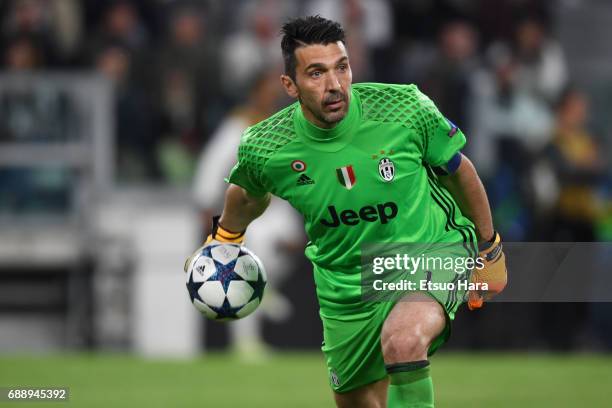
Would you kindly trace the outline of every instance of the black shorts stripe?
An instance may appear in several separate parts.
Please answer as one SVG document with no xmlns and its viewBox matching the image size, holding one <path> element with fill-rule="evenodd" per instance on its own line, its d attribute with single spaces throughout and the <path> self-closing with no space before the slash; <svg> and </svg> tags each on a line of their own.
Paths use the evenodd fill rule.
<svg viewBox="0 0 612 408">
<path fill-rule="evenodd" d="M 448 310 L 452 310 L 452 308 L 456 302 L 456 287 L 449 291 L 448 297 L 445 303 L 445 309 Z M 456 275 L 451 281 L 455 286 L 458 279 L 458 275 Z"/>
<path fill-rule="evenodd" d="M 430 194 L 433 199 L 438 205 L 446 215 L 446 219 L 445 230 L 449 232 L 451 224 L 450 217 L 450 213 L 448 209 L 438 198 L 437 194 L 435 192 L 434 194 L 433 186 L 430 185 L 431 190 Z M 466 238 L 464 235 L 464 239 Z"/>
<path fill-rule="evenodd" d="M 440 193 L 437 189 L 430 177 L 429 182 L 431 190 L 431 195 L 434 200 L 443 211 L 447 217 L 445 228 L 447 232 L 451 228 L 457 231 L 462 235 L 463 239 L 464 247 L 466 247 L 466 243 L 469 239 L 469 237 L 464 230 L 454 222 L 453 215 L 452 205 L 443 199 Z M 470 251 L 466 248 L 467 252 L 471 255 Z"/>
<path fill-rule="evenodd" d="M 453 229 L 458 231 L 463 236 L 463 245 L 466 250 L 466 252 L 471 258 L 472 254 L 467 245 L 468 237 L 463 229 L 458 227 L 453 221 L 450 210 L 448 209 L 447 204 L 442 203 L 438 197 L 439 192 L 435 188 L 435 186 L 431 185 L 431 195 L 434 200 L 443 211 L 446 214 L 447 220 L 445 228 L 448 232 L 449 226 Z M 455 284 L 455 288 L 451 290 L 445 302 L 444 306 L 447 311 L 453 310 L 458 301 L 457 296 L 458 287 L 456 285 L 461 275 L 456 275 L 451 282 Z M 431 179 L 429 184 L 432 184 Z"/>
<path fill-rule="evenodd" d="M 459 224 L 456 219 L 456 205 L 449 192 L 442 188 L 438 183 L 437 177 L 434 174 L 432 169 L 426 166 L 428 174 L 428 181 L 430 185 L 432 198 L 437 203 L 447 216 L 447 231 L 449 226 L 453 229 L 458 231 L 463 236 L 463 245 L 468 255 L 473 258 L 477 257 L 476 240 L 476 236 L 474 228 L 470 225 Z M 459 303 L 457 282 L 465 276 L 457 274 L 451 282 L 454 283 L 455 288 L 451 290 L 445 303 L 446 310 L 452 310 Z"/>
<path fill-rule="evenodd" d="M 470 238 L 467 243 L 464 244 L 465 249 L 470 253 L 473 258 L 478 257 L 477 238 L 475 228 L 471 225 L 460 224 L 456 219 L 456 206 L 451 204 L 453 209 L 452 214 L 455 225 L 464 230 L 468 233 Z M 452 199 L 450 193 L 444 189 L 440 189 L 442 196 L 446 198 L 449 202 L 454 199 Z"/>
<path fill-rule="evenodd" d="M 465 231 L 457 226 L 454 222 L 452 215 L 452 211 L 449 207 L 447 203 L 441 198 L 440 194 L 436 190 L 433 184 L 430 181 L 431 195 L 434 200 L 443 211 L 446 216 L 446 221 L 445 230 L 448 231 L 451 229 L 455 230 L 459 232 L 463 238 L 463 243 L 465 248 L 465 244 L 469 239 L 469 238 Z"/>
<path fill-rule="evenodd" d="M 463 279 L 465 275 L 461 274 L 462 275 L 457 274 L 453 281 L 455 287 L 454 288 L 449 294 L 449 298 L 446 303 L 447 303 L 447 310 L 451 310 L 455 308 L 455 307 L 459 302 L 457 295 L 459 289 L 458 286 L 458 282 L 462 279 Z"/>
<path fill-rule="evenodd" d="M 456 205 L 449 192 L 442 188 L 438 183 L 437 178 L 430 166 L 426 166 L 429 182 L 433 192 L 437 193 L 439 200 L 444 202 L 448 211 L 445 211 L 452 227 L 460 232 L 464 239 L 464 247 L 470 257 L 475 258 L 478 253 L 476 246 L 477 239 L 474 227 L 470 225 L 459 224 L 456 219 Z M 436 202 L 440 205 L 437 199 Z"/>
<path fill-rule="evenodd" d="M 452 210 L 452 215 L 454 223 L 459 227 L 465 229 L 469 232 L 472 239 L 470 242 L 473 246 L 472 250 L 476 252 L 478 251 L 474 243 L 477 242 L 476 233 L 475 228 L 471 225 L 458 224 L 458 223 L 455 217 L 456 215 L 456 206 L 452 197 L 449 191 L 444 188 L 442 188 L 437 180 L 433 180 L 434 185 L 437 189 L 437 190 L 441 195 L 444 200 L 451 206 Z"/>
<path fill-rule="evenodd" d="M 477 256 L 476 241 L 476 236 L 475 229 L 470 225 L 458 224 L 455 218 L 456 211 L 454 211 L 455 207 L 451 200 L 450 193 L 444 189 L 443 189 L 432 180 L 432 188 L 439 194 L 445 196 L 441 198 L 445 203 L 453 207 L 452 215 L 454 223 L 459 228 L 467 231 L 471 238 L 466 244 L 464 240 L 464 247 L 471 257 Z M 449 293 L 449 297 L 445 303 L 446 310 L 452 310 L 459 302 L 458 295 L 458 289 L 457 284 L 460 279 L 465 279 L 467 275 L 458 275 L 451 281 L 455 284 L 455 288 Z"/>
</svg>

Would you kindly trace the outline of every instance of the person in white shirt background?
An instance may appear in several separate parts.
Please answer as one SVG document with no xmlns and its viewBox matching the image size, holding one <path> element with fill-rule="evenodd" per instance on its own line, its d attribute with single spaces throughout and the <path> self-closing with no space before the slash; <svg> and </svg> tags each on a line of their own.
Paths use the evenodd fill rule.
<svg viewBox="0 0 612 408">
<path fill-rule="evenodd" d="M 265 343 L 262 330 L 264 317 L 274 322 L 281 322 L 287 320 L 292 312 L 291 302 L 277 290 L 295 265 L 290 256 L 303 248 L 305 240 L 297 212 L 285 201 L 273 197 L 267 212 L 250 226 L 246 238 L 246 246 L 259 256 L 269 277 L 263 302 L 260 308 L 251 316 L 228 324 L 230 347 L 240 356 L 247 358 L 264 355 L 269 348 Z M 212 136 L 200 155 L 194 179 L 193 190 L 194 199 L 199 211 L 201 225 L 205 236 L 210 232 L 212 216 L 221 213 L 224 195 L 227 186 L 224 181 L 236 160 L 241 135 L 246 128 L 266 118 L 278 108 L 281 96 L 277 75 L 271 69 L 254 75 L 246 102 L 233 110 L 226 116 Z"/>
</svg>

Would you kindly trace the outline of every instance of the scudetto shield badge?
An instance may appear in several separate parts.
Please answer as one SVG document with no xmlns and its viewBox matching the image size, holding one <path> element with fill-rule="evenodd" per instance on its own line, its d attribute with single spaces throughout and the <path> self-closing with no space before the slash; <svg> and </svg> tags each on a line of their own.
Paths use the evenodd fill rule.
<svg viewBox="0 0 612 408">
<path fill-rule="evenodd" d="M 379 161 L 379 173 L 381 177 L 384 181 L 388 182 L 392 181 L 395 175 L 395 171 L 393 162 L 388 158 L 384 158 Z"/>
<path fill-rule="evenodd" d="M 354 187 L 356 183 L 356 179 L 354 170 L 352 165 L 347 165 L 336 169 L 337 178 L 341 185 L 350 190 Z"/>
</svg>

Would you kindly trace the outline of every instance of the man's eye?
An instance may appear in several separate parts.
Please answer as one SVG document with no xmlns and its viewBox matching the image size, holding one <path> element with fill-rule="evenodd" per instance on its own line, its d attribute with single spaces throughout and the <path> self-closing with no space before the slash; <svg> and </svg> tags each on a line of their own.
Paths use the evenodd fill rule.
<svg viewBox="0 0 612 408">
<path fill-rule="evenodd" d="M 319 78 L 321 75 L 322 74 L 321 71 L 314 71 L 310 73 L 310 76 L 313 78 Z"/>
<path fill-rule="evenodd" d="M 346 71 L 347 69 L 347 65 L 343 64 L 340 64 L 338 67 L 338 69 L 342 72 Z"/>
</svg>

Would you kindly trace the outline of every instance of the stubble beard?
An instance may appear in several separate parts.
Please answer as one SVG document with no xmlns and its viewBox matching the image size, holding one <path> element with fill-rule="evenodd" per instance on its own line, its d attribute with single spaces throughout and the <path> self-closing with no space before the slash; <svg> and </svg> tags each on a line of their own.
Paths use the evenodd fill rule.
<svg viewBox="0 0 612 408">
<path fill-rule="evenodd" d="M 349 102 L 347 94 L 343 93 L 338 93 L 325 99 L 321 105 L 319 105 L 319 109 L 316 113 L 317 118 L 323 123 L 330 125 L 335 125 L 341 121 L 347 114 L 349 106 Z M 337 111 L 331 112 L 325 112 L 325 104 L 328 103 L 337 101 L 341 99 L 344 103 L 341 109 Z M 337 98 L 339 94 L 340 98 Z"/>
<path fill-rule="evenodd" d="M 324 112 L 320 120 L 323 122 L 329 125 L 334 125 L 341 121 L 346 116 L 347 110 L 347 106 L 345 105 L 343 109 L 336 112 L 332 112 L 325 114 Z"/>
<path fill-rule="evenodd" d="M 348 93 L 341 92 L 337 92 L 333 95 L 330 95 L 321 102 L 315 102 L 311 104 L 307 103 L 305 99 L 300 95 L 298 93 L 298 100 L 302 106 L 306 108 L 321 124 L 328 125 L 322 127 L 329 128 L 333 128 L 336 124 L 344 119 L 348 112 L 350 102 L 349 99 Z M 342 109 L 334 112 L 325 112 L 325 104 L 328 103 L 339 100 L 338 94 L 344 102 Z"/>
</svg>

